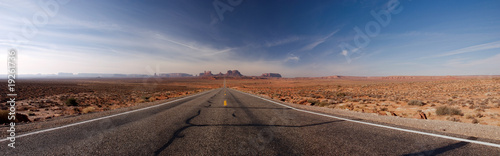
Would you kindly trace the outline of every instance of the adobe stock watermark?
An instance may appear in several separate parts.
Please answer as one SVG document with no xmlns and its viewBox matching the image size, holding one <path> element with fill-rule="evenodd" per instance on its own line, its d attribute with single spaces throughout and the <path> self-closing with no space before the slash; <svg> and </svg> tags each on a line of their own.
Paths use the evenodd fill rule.
<svg viewBox="0 0 500 156">
<path fill-rule="evenodd" d="M 220 21 L 222 21 L 224 20 L 224 16 L 223 14 L 227 11 L 228 11 L 232 12 L 236 6 L 240 5 L 243 1 L 244 0 L 227 0 L 228 5 L 220 0 L 214 0 L 212 4 L 218 16 Z"/>
<path fill-rule="evenodd" d="M 16 101 L 17 93 L 15 88 L 16 80 L 18 69 L 17 70 L 18 62 L 18 53 L 16 49 L 19 49 L 21 45 L 26 44 L 33 38 L 37 35 L 40 28 L 46 25 L 49 21 L 49 17 L 53 17 L 57 15 L 60 5 L 66 4 L 71 0 L 39 0 L 37 3 L 41 10 L 34 13 L 31 19 L 22 18 L 23 25 L 21 28 L 21 32 L 16 33 L 12 32 L 7 34 L 10 41 L 11 50 L 10 48 L 7 62 L 8 70 L 7 83 L 8 92 L 7 96 L 11 100 L 7 101 L 7 106 L 9 106 L 8 120 L 11 121 L 9 125 L 9 129 L 7 131 L 8 135 L 7 139 L 9 140 L 8 146 L 15 149 L 16 133 L 15 127 L 16 117 Z"/>
<path fill-rule="evenodd" d="M 11 49 L 8 53 L 8 58 L 7 63 L 8 69 L 7 84 L 8 92 L 7 96 L 11 100 L 7 101 L 7 106 L 9 106 L 8 120 L 10 121 L 9 128 L 7 131 L 8 135 L 7 139 L 9 140 L 8 147 L 15 148 L 16 134 L 15 126 L 16 114 L 16 98 L 17 96 L 15 86 L 16 82 L 15 82 L 17 74 L 17 52 L 15 49 Z"/>
<path fill-rule="evenodd" d="M 61 5 L 67 4 L 70 0 L 39 0 L 37 4 L 42 10 L 35 12 L 30 20 L 23 18 L 23 25 L 20 33 L 9 32 L 8 37 L 11 42 L 11 48 L 15 49 L 19 49 L 19 45 L 26 44 L 33 38 L 37 35 L 40 28 L 46 25 L 49 21 L 49 17 L 55 17 L 57 14 Z"/>
<path fill-rule="evenodd" d="M 388 26 L 391 21 L 392 14 L 396 15 L 400 13 L 404 9 L 400 4 L 399 0 L 390 0 L 387 4 L 385 8 L 377 12 L 371 9 L 370 13 L 375 20 L 370 21 L 365 24 L 364 31 L 357 26 L 353 28 L 356 33 L 353 40 L 354 46 L 348 43 L 342 42 L 339 46 L 342 50 L 341 54 L 344 55 L 348 63 L 352 62 L 351 55 L 355 53 L 361 49 L 367 47 L 371 41 L 371 38 L 378 36 L 381 31 L 382 27 Z"/>
</svg>

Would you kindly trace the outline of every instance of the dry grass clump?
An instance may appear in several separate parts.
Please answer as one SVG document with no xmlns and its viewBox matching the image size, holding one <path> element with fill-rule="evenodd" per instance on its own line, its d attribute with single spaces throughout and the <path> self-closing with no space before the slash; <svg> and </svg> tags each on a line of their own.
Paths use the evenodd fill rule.
<svg viewBox="0 0 500 156">
<path fill-rule="evenodd" d="M 11 111 L 7 110 L 0 110 L 0 124 L 9 123 L 10 123 L 10 120 L 8 120 L 8 113 Z"/>
<path fill-rule="evenodd" d="M 93 107 L 85 107 L 87 108 L 83 108 L 81 112 L 83 114 L 90 113 L 95 111 L 95 108 Z"/>
<path fill-rule="evenodd" d="M 424 104 L 422 101 L 418 100 L 410 100 L 408 103 L 408 105 L 417 106 L 423 106 Z"/>
<path fill-rule="evenodd" d="M 461 111 L 460 109 L 459 111 L 459 109 L 446 106 L 443 106 L 436 108 L 436 114 L 439 115 L 463 115 Z"/>
<path fill-rule="evenodd" d="M 321 102 L 320 102 L 316 105 L 322 107 L 329 106 L 330 104 L 330 103 L 323 101 Z"/>
<path fill-rule="evenodd" d="M 78 104 L 75 98 L 70 98 L 66 100 L 66 105 L 71 106 L 78 106 Z"/>
<path fill-rule="evenodd" d="M 311 103 L 311 105 L 315 105 L 320 102 L 318 100 L 310 99 L 306 101 L 309 103 Z"/>
</svg>

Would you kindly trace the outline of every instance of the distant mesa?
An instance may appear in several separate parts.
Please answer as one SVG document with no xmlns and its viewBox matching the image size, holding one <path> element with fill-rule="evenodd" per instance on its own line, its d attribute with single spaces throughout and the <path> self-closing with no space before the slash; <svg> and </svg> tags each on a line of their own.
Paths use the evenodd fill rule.
<svg viewBox="0 0 500 156">
<path fill-rule="evenodd" d="M 224 76 L 231 77 L 242 77 L 243 75 L 237 70 L 228 70 L 226 74 L 224 74 Z"/>
<path fill-rule="evenodd" d="M 60 72 L 56 75 L 66 77 L 70 76 L 74 76 L 73 73 L 68 73 Z"/>
<path fill-rule="evenodd" d="M 243 79 L 263 79 L 278 78 L 282 78 L 282 75 L 278 73 L 264 73 L 260 76 L 249 76 L 243 75 L 240 71 L 236 70 L 227 70 L 227 72 L 225 73 L 220 72 L 216 74 L 213 74 L 212 71 L 205 71 L 195 76 L 191 74 L 183 73 L 155 73 L 150 75 L 144 74 L 120 74 L 98 73 L 78 73 L 60 72 L 56 74 L 52 74 L 44 75 L 38 74 L 24 75 L 22 76 L 27 77 L 54 78 L 147 78 L 151 77 L 168 78 L 197 78 L 218 79 L 222 78 Z"/>
<path fill-rule="evenodd" d="M 264 73 L 260 76 L 262 77 L 275 78 L 281 78 L 282 76 L 278 73 Z"/>
<path fill-rule="evenodd" d="M 219 73 L 215 75 L 210 71 L 204 71 L 204 72 L 199 74 L 200 77 L 208 77 L 212 76 L 219 77 L 243 77 L 243 75 L 237 70 L 228 70 L 226 74 L 224 74 L 221 72 L 219 72 Z"/>
<path fill-rule="evenodd" d="M 99 73 L 76 73 L 78 74 L 59 72 L 61 73 L 56 74 L 40 75 L 42 74 L 30 75 L 26 75 L 26 77 L 51 77 L 70 78 L 110 78 L 114 78 L 133 77 L 148 77 L 148 75 L 142 74 L 117 74 Z"/>
<path fill-rule="evenodd" d="M 229 78 L 233 78 L 252 79 L 259 79 L 276 78 L 280 78 L 282 77 L 281 74 L 277 73 L 264 73 L 260 76 L 247 76 L 243 75 L 237 70 L 228 70 L 225 74 L 221 72 L 220 72 L 217 74 L 212 74 L 212 72 L 210 71 L 204 71 L 204 72 L 199 74 L 199 77 L 213 79 L 223 78 L 224 77 Z"/>
<path fill-rule="evenodd" d="M 204 71 L 204 72 L 199 74 L 199 76 L 212 76 L 214 75 L 210 72 L 212 71 Z"/>
<path fill-rule="evenodd" d="M 332 76 L 328 76 L 323 78 L 332 79 L 336 79 L 340 78 L 340 76 L 334 75 Z"/>
<path fill-rule="evenodd" d="M 301 77 L 301 79 L 340 79 L 361 80 L 448 80 L 459 79 L 480 78 L 493 78 L 500 77 L 499 75 L 480 75 L 460 76 L 410 76 L 341 76 L 333 75 L 335 76 L 317 77 Z"/>
<path fill-rule="evenodd" d="M 48 75 L 50 78 L 50 76 L 55 77 L 55 76 L 65 78 L 135 78 L 146 77 L 150 77 L 153 75 L 139 74 L 117 74 L 97 73 L 80 73 L 76 74 L 70 73 L 65 73 L 61 72 L 56 75 Z M 154 73 L 153 77 L 164 77 L 171 78 L 190 77 L 194 77 L 193 75 L 185 73 L 158 73 L 160 74 Z"/>
<path fill-rule="evenodd" d="M 160 74 L 157 76 L 162 77 L 176 78 L 185 77 L 193 77 L 193 75 L 185 73 L 162 73 L 164 74 Z"/>
</svg>

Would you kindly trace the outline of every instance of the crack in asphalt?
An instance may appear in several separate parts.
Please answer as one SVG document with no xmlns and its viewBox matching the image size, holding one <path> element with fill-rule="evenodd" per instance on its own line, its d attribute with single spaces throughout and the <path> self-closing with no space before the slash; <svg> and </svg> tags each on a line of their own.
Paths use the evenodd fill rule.
<svg viewBox="0 0 500 156">
<path fill-rule="evenodd" d="M 165 144 L 160 148 L 154 152 L 155 155 L 159 155 L 159 153 L 160 153 L 164 150 L 171 144 L 173 143 L 176 138 L 180 138 L 184 137 L 184 135 L 180 135 L 181 132 L 186 129 L 192 126 L 194 126 L 189 122 L 193 119 L 201 114 L 201 110 L 202 109 L 198 110 L 197 114 L 189 118 L 184 122 L 189 125 L 180 128 L 175 131 L 173 135 L 166 144 Z"/>
</svg>

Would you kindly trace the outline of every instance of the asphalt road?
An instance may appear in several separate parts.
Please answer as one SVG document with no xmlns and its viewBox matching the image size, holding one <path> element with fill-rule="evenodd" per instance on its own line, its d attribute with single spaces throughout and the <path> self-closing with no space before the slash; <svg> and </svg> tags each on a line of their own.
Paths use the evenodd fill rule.
<svg viewBox="0 0 500 156">
<path fill-rule="evenodd" d="M 0 155 L 440 155 L 500 155 L 500 148 L 493 147 L 388 129 L 325 117 L 298 111 L 229 89 L 221 88 L 157 107 L 86 123 L 22 137 L 17 139 L 15 149 L 8 148 L 6 141 L 0 143 Z"/>
</svg>

